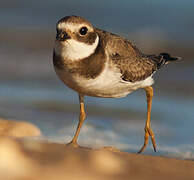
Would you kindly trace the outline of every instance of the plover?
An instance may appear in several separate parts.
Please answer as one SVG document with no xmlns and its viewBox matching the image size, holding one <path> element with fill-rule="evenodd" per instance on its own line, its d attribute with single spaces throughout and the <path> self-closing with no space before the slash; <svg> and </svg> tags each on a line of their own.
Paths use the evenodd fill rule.
<svg viewBox="0 0 194 180">
<path fill-rule="evenodd" d="M 53 61 L 55 70 L 60 79 L 70 88 L 76 91 L 79 96 L 80 109 L 79 122 L 74 136 L 70 144 L 77 146 L 77 141 L 79 133 L 86 116 L 84 105 L 84 96 L 89 96 L 107 98 L 118 98 L 123 97 L 136 90 L 141 88 L 145 89 L 147 100 L 147 119 L 145 125 L 145 132 L 144 143 L 139 152 L 142 152 L 147 146 L 149 137 L 150 135 L 154 150 L 156 152 L 156 144 L 154 134 L 152 130 L 150 121 L 153 91 L 152 84 L 154 83 L 153 76 L 154 73 L 163 66 L 168 63 L 180 59 L 177 57 L 172 57 L 167 53 L 162 53 L 158 55 L 148 55 L 144 54 L 134 45 L 128 40 L 119 36 L 94 27 L 90 22 L 83 18 L 78 16 L 67 16 L 57 21 L 56 32 L 57 30 L 53 56 Z"/>
</svg>

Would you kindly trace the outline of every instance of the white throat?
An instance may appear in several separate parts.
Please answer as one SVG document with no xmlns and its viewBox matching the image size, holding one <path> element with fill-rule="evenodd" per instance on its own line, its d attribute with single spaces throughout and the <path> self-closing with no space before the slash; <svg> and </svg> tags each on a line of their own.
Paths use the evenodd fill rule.
<svg viewBox="0 0 194 180">
<path fill-rule="evenodd" d="M 61 43 L 56 41 L 55 46 L 55 50 L 56 54 L 61 56 L 62 57 L 66 59 L 66 58 L 73 61 L 89 57 L 90 55 L 94 53 L 97 47 L 99 42 L 99 39 L 98 34 L 97 36 L 94 43 L 90 45 L 86 44 L 82 42 L 77 41 L 73 39 L 69 39 L 64 42 Z"/>
</svg>

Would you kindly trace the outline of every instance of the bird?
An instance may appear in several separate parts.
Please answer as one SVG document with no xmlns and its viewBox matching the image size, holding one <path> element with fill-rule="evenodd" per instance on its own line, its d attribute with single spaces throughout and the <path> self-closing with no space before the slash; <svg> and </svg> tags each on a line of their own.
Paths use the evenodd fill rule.
<svg viewBox="0 0 194 180">
<path fill-rule="evenodd" d="M 73 138 L 68 144 L 77 147 L 78 145 L 77 141 L 80 131 L 86 117 L 84 97 L 88 96 L 104 98 L 120 98 L 125 96 L 138 89 L 144 89 L 146 93 L 147 105 L 147 117 L 144 130 L 145 129 L 144 142 L 138 153 L 140 153 L 144 151 L 148 143 L 149 138 L 151 138 L 154 151 L 156 151 L 156 143 L 154 133 L 151 127 L 151 112 L 153 93 L 153 88 L 152 86 L 154 82 L 153 75 L 157 71 L 162 67 L 169 63 L 181 59 L 178 57 L 172 57 L 170 54 L 166 53 L 147 55 L 141 52 L 132 42 L 125 38 L 107 31 L 98 28 L 92 25 L 89 21 L 84 18 L 79 16 L 72 15 L 70 16 L 65 16 L 58 21 L 56 25 L 56 37 L 53 50 L 53 63 L 55 71 L 61 81 L 68 87 L 78 93 L 80 110 L 79 113 L 79 122 Z"/>
</svg>

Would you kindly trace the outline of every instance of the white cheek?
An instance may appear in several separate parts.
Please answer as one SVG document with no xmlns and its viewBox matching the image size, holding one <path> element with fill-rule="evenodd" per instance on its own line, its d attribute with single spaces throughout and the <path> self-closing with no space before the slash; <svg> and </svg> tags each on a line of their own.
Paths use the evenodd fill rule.
<svg viewBox="0 0 194 180">
<path fill-rule="evenodd" d="M 69 39 L 64 42 L 61 43 L 57 42 L 55 44 L 55 50 L 56 54 L 73 61 L 76 60 L 82 59 L 87 57 L 94 53 L 95 50 L 98 45 L 99 39 L 98 35 L 94 43 L 91 45 L 86 44 L 82 42 L 79 42 L 73 39 Z"/>
</svg>

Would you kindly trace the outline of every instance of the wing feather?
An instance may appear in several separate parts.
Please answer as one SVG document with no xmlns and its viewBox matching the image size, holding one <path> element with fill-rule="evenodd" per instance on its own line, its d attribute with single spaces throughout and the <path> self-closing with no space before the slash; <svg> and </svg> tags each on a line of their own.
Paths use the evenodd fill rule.
<svg viewBox="0 0 194 180">
<path fill-rule="evenodd" d="M 157 66 L 155 62 L 150 58 L 142 53 L 141 52 L 136 46 L 129 41 L 119 36 L 105 31 L 99 30 L 98 31 L 98 32 L 102 37 L 103 35 L 102 39 L 104 39 L 104 45 L 110 61 L 120 69 L 121 74 L 121 78 L 125 81 L 133 82 L 140 81 L 145 79 L 153 74 L 153 72 L 157 70 Z"/>
</svg>

